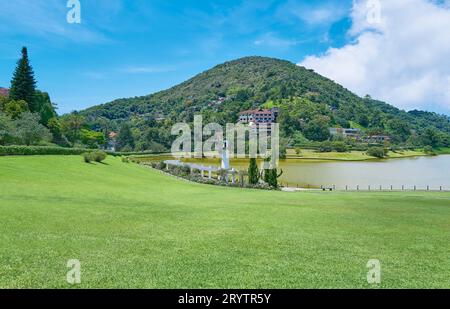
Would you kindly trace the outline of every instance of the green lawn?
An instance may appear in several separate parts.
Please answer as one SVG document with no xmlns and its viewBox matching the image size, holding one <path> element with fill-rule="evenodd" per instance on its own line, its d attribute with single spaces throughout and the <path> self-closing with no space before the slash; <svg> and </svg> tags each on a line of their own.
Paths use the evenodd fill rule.
<svg viewBox="0 0 450 309">
<path fill-rule="evenodd" d="M 437 154 L 450 154 L 450 147 L 444 147 L 436 149 L 433 151 Z"/>
<path fill-rule="evenodd" d="M 197 288 L 349 288 L 353 287 L 370 288 L 366 280 L 368 259 L 380 259 L 382 266 L 382 287 L 450 288 L 450 193 L 334 193 L 326 192 L 290 193 L 222 188 L 189 183 L 162 175 L 145 167 L 123 163 L 117 158 L 108 158 L 107 164 L 84 164 L 81 157 L 48 156 L 44 157 L 0 157 L 0 288 L 29 288 L 70 287 L 66 282 L 66 264 L 69 259 L 79 259 L 82 265 L 82 288 L 96 287 Z"/>
</svg>

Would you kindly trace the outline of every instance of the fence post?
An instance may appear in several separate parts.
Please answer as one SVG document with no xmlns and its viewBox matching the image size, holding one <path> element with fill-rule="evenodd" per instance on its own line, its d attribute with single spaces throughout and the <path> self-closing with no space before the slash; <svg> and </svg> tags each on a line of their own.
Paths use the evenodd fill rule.
<svg viewBox="0 0 450 309">
<path fill-rule="evenodd" d="M 440 191 L 442 191 L 442 186 L 440 186 Z"/>
<path fill-rule="evenodd" d="M 391 191 L 393 191 L 393 185 L 391 185 Z"/>
<path fill-rule="evenodd" d="M 348 191 L 348 185 L 346 185 L 346 191 Z"/>
<path fill-rule="evenodd" d="M 357 191 L 359 191 L 359 185 L 357 185 Z"/>
<path fill-rule="evenodd" d="M 380 191 L 382 191 L 382 186 L 380 184 Z"/>
<path fill-rule="evenodd" d="M 416 191 L 416 184 L 414 187 L 414 191 Z"/>
<path fill-rule="evenodd" d="M 371 186 L 369 184 L 368 189 L 370 192 L 371 190 Z"/>
<path fill-rule="evenodd" d="M 402 191 L 404 191 L 404 185 L 402 185 Z"/>
<path fill-rule="evenodd" d="M 427 191 L 429 191 L 429 186 L 427 186 Z"/>
</svg>

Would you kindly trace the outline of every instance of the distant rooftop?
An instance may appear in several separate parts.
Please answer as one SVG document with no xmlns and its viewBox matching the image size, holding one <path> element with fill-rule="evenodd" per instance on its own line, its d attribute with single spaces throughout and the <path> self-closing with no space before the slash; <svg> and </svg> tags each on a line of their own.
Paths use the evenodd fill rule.
<svg viewBox="0 0 450 309">
<path fill-rule="evenodd" d="M 0 87 L 0 95 L 5 96 L 9 96 L 9 89 Z"/>
</svg>

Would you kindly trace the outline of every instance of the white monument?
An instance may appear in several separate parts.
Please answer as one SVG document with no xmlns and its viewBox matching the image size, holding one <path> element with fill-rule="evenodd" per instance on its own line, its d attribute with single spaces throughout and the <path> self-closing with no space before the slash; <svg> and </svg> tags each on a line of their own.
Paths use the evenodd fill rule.
<svg viewBox="0 0 450 309">
<path fill-rule="evenodd" d="M 222 158 L 221 169 L 225 170 L 229 170 L 230 168 L 230 162 L 229 158 L 230 156 L 228 146 L 228 142 L 226 141 L 224 141 L 222 151 Z"/>
</svg>

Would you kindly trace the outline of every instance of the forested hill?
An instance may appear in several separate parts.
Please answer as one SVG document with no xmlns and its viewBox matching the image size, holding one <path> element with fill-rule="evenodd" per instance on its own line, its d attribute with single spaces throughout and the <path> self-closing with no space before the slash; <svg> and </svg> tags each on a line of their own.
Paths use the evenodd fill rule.
<svg viewBox="0 0 450 309">
<path fill-rule="evenodd" d="M 134 115 L 144 115 L 156 119 L 166 119 L 166 126 L 175 121 L 192 121 L 194 114 L 202 113 L 206 121 L 223 123 L 236 121 L 240 111 L 259 106 L 279 106 L 282 111 L 279 121 L 286 135 L 300 134 L 310 140 L 324 140 L 328 138 L 324 128 L 330 126 L 357 127 L 367 131 L 390 134 L 399 143 L 405 142 L 410 138 L 421 134 L 428 129 L 434 130 L 434 134 L 447 141 L 450 133 L 450 121 L 448 116 L 419 111 L 405 112 L 383 102 L 374 100 L 369 97 L 361 98 L 333 81 L 305 68 L 283 60 L 261 57 L 246 57 L 219 65 L 192 78 L 170 89 L 146 96 L 118 100 L 79 112 L 91 123 L 95 123 L 99 119 L 123 122 Z M 322 129 L 323 134 L 312 134 Z"/>
</svg>

